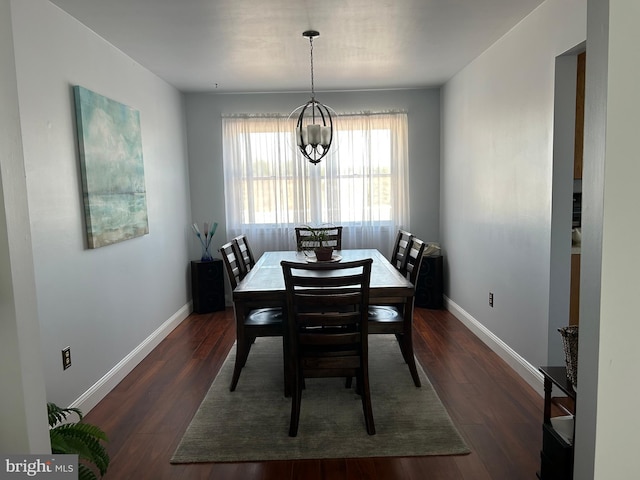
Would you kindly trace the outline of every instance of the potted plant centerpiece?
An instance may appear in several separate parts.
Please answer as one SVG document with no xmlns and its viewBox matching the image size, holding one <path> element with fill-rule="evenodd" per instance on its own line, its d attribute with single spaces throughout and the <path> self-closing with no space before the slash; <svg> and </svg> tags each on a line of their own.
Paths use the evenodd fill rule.
<svg viewBox="0 0 640 480">
<path fill-rule="evenodd" d="M 315 254 L 317 261 L 331 261 L 334 247 L 326 244 L 326 242 L 329 236 L 328 232 L 333 228 L 329 227 L 325 227 L 313 228 L 309 226 L 304 226 L 301 230 L 305 233 L 300 237 L 299 244 L 299 249 L 303 251 L 308 250 L 313 250 Z"/>
<path fill-rule="evenodd" d="M 318 246 L 314 248 L 315 255 L 318 261 L 328 261 L 332 259 L 333 247 L 322 243 L 325 242 L 327 238 L 327 230 L 318 230 L 315 235 L 318 242 Z"/>
</svg>

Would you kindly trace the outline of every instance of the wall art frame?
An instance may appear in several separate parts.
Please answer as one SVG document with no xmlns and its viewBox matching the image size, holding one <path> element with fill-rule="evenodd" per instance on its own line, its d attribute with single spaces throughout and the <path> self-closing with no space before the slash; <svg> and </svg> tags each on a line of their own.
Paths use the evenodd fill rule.
<svg viewBox="0 0 640 480">
<path fill-rule="evenodd" d="M 139 111 L 80 86 L 73 86 L 75 105 L 77 133 L 82 181 L 86 233 L 88 248 L 93 249 L 149 234 L 140 120 Z"/>
</svg>

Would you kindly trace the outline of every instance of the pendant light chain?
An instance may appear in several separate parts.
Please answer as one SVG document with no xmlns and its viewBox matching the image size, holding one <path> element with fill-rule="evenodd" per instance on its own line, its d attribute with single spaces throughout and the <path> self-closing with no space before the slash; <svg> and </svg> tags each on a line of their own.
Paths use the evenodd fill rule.
<svg viewBox="0 0 640 480">
<path fill-rule="evenodd" d="M 313 100 L 315 98 L 314 81 L 314 74 L 313 53 L 313 37 L 309 37 L 310 45 L 310 56 L 311 84 L 311 96 Z"/>
</svg>

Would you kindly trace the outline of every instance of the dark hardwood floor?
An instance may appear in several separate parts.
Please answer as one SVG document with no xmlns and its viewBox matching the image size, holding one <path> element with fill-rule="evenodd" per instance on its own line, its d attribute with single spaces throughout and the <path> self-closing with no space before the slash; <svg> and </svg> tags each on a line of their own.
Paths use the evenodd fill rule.
<svg viewBox="0 0 640 480">
<path fill-rule="evenodd" d="M 173 465 L 169 461 L 183 434 L 235 340 L 235 328 L 232 309 L 222 312 L 190 316 L 179 326 L 97 406 L 87 414 L 86 420 L 102 427 L 111 439 L 107 447 L 112 460 L 105 479 L 145 479 L 288 480 L 292 479 L 371 480 L 434 480 L 438 479 L 501 480 L 535 479 L 539 465 L 542 431 L 543 401 L 537 393 L 451 314 L 443 310 L 416 309 L 414 342 L 418 358 L 457 427 L 472 451 L 470 455 L 405 458 L 377 458 Z"/>
</svg>

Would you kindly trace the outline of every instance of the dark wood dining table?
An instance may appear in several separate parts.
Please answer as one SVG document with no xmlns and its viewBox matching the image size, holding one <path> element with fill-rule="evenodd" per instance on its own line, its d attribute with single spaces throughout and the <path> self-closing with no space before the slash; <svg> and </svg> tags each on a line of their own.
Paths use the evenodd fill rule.
<svg viewBox="0 0 640 480">
<path fill-rule="evenodd" d="M 280 262 L 284 260 L 304 263 L 311 260 L 304 252 L 292 251 L 268 251 L 263 254 L 252 269 L 233 291 L 234 311 L 237 325 L 242 325 L 246 314 L 254 309 L 269 307 L 284 307 L 286 303 L 286 296 L 283 273 Z M 334 256 L 339 255 L 342 261 L 353 261 L 368 258 L 373 258 L 370 283 L 370 303 L 380 305 L 404 305 L 404 314 L 411 318 L 413 305 L 414 285 L 397 270 L 384 255 L 375 249 L 344 249 L 334 251 Z M 285 395 L 289 392 L 289 383 L 285 364 Z"/>
</svg>

